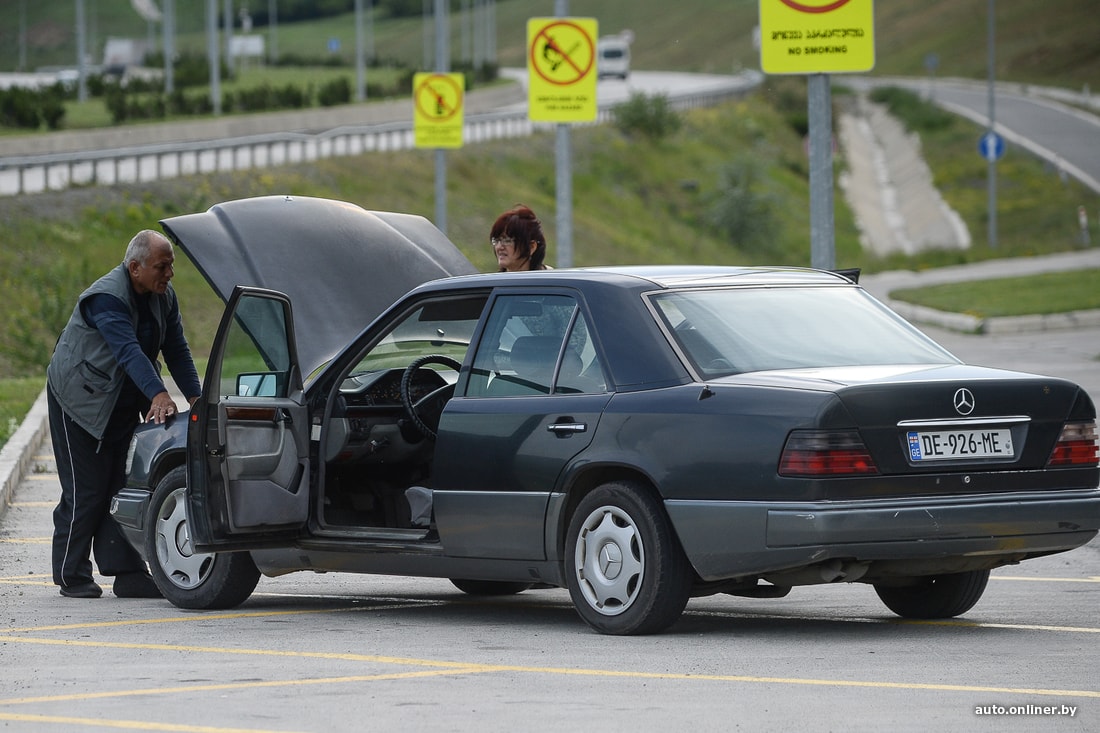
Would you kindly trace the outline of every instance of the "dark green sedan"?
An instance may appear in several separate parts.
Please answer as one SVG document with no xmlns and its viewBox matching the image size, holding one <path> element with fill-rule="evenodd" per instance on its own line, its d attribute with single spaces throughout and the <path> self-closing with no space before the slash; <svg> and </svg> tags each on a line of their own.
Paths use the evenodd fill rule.
<svg viewBox="0 0 1100 733">
<path fill-rule="evenodd" d="M 317 199 L 264 196 L 161 222 L 228 304 L 213 344 L 202 396 L 186 419 L 137 431 L 128 486 L 114 501 L 113 514 L 145 555 L 163 595 L 182 608 L 234 607 L 249 598 L 261 575 L 316 571 L 443 577 L 472 594 L 515 593 L 546 586 L 567 587 L 583 621 L 605 634 L 653 634 L 675 623 L 692 596 L 721 593 L 752 597 L 784 597 L 795 585 L 870 583 L 888 608 L 904 617 L 939 618 L 963 614 L 980 599 L 992 568 L 1081 547 L 1100 529 L 1100 479 L 1095 408 L 1086 391 L 1063 379 L 965 365 L 873 298 L 847 274 L 795 268 L 626 267 L 481 274 L 425 219 Z"/>
</svg>

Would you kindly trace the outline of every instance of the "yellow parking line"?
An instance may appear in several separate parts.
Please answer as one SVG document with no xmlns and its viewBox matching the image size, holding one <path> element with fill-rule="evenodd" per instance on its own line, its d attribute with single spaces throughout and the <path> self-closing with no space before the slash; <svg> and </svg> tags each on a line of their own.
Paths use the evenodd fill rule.
<svg viewBox="0 0 1100 733">
<path fill-rule="evenodd" d="M 402 602 L 384 603 L 376 605 L 317 609 L 274 611 L 199 614 L 175 617 L 168 617 L 149 619 L 131 619 L 116 621 L 83 623 L 6 629 L 4 633 L 23 633 L 65 630 L 80 630 L 98 628 L 127 627 L 141 625 L 200 622 L 219 620 L 331 613 L 360 612 L 384 610 L 397 610 L 446 604 L 446 601 L 419 601 L 409 602 L 402 599 Z M 371 599 L 377 603 L 380 599 Z"/>
<path fill-rule="evenodd" d="M 64 716 L 0 713 L 0 720 L 35 723 L 48 723 L 78 726 L 82 728 L 108 728 L 153 731 L 169 731 L 185 733 L 294 733 L 283 730 L 276 731 L 269 729 L 213 727 L 209 726 L 183 725 L 133 720 L 110 720 Z"/>
<path fill-rule="evenodd" d="M 986 693 L 1100 699 L 1100 690 L 1075 690 L 909 682 L 756 676 L 752 675 L 717 675 L 596 669 L 582 669 L 470 663 L 347 653 L 306 652 L 266 649 L 236 649 L 212 647 L 86 641 L 78 640 L 66 641 L 0 636 L 0 642 L 31 643 L 83 647 L 151 650 L 352 661 L 433 668 L 433 675 L 505 672 L 515 673 L 631 679 L 742 683 L 824 687 Z M 379 679 L 392 679 L 391 675 L 366 675 L 351 677 L 236 683 L 196 689 L 232 689 L 252 687 L 294 686 L 304 684 L 326 684 Z M 5 705 L 62 700 L 84 699 L 85 695 L 76 694 L 56 697 L 0 699 L 0 705 Z M 112 693 L 87 693 L 88 700 L 103 696 L 183 692 L 193 688 L 182 687 Z M 423 676 L 416 673 L 397 673 L 404 675 Z"/>
<path fill-rule="evenodd" d="M 1080 583 L 1100 583 L 1100 576 L 1094 576 L 1083 578 L 1043 577 L 1011 576 L 991 575 L 989 579 L 994 580 L 1025 581 L 1026 582 L 1057 582 Z"/>
<path fill-rule="evenodd" d="M 150 695 L 220 691 L 296 686 L 408 679 L 492 671 L 476 665 L 459 665 L 453 668 L 332 677 L 240 682 L 196 685 L 184 685 L 168 687 L 68 694 L 6 699 L 0 700 L 0 705 L 16 705 L 25 704 L 82 701 Z"/>
</svg>

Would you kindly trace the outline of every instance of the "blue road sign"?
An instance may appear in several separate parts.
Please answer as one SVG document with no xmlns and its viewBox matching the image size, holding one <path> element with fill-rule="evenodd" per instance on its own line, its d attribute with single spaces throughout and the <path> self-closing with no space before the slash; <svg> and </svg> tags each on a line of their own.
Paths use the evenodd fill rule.
<svg viewBox="0 0 1100 733">
<path fill-rule="evenodd" d="M 994 161 L 998 160 L 1003 156 L 1005 149 L 1005 143 L 1004 138 L 993 131 L 988 131 L 980 138 L 978 148 L 982 157 L 988 161 Z"/>
</svg>

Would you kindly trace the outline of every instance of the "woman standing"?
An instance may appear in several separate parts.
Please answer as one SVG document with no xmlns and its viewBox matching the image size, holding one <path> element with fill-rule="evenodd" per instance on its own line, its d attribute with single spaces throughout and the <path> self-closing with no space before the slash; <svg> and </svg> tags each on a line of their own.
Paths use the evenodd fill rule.
<svg viewBox="0 0 1100 733">
<path fill-rule="evenodd" d="M 517 204 L 511 209 L 501 214 L 493 224 L 490 233 L 490 240 L 501 272 L 512 272 L 550 269 L 544 262 L 547 247 L 540 220 L 530 208 L 522 204 Z"/>
</svg>

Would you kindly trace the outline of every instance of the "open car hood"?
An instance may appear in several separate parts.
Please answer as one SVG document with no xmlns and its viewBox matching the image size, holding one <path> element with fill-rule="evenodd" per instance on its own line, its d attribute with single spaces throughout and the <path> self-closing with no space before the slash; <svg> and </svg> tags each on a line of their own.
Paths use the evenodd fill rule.
<svg viewBox="0 0 1100 733">
<path fill-rule="evenodd" d="M 159 222 L 166 233 L 185 253 L 223 301 L 228 299 L 236 285 L 263 287 L 284 293 L 291 298 L 299 360 L 306 376 L 350 342 L 367 325 L 414 286 L 439 278 L 476 272 L 475 268 L 442 232 L 421 215 L 368 211 L 354 204 L 327 199 L 292 196 L 267 196 L 219 203 L 206 212 L 173 217 Z"/>
</svg>

